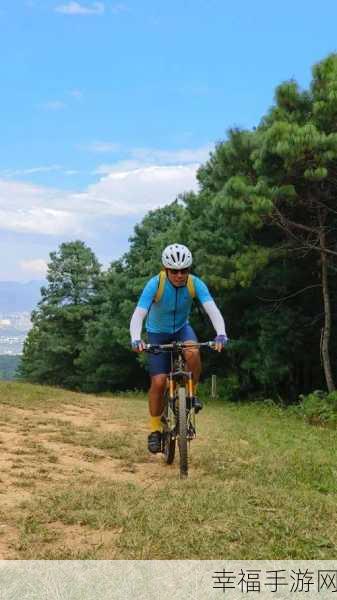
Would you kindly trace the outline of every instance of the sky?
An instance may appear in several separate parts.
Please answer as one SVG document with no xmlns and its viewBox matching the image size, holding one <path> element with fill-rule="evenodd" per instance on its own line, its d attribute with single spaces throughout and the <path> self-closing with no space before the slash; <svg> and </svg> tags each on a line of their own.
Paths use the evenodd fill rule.
<svg viewBox="0 0 337 600">
<path fill-rule="evenodd" d="M 335 0 L 285 0 L 276 4 L 266 0 L 127 0 L 123 1 L 57 0 L 0 0 L 0 108 L 0 281 L 27 281 L 44 278 L 50 254 L 63 242 L 81 239 L 93 250 L 104 268 L 127 251 L 134 226 L 150 211 L 173 201 L 181 192 L 198 189 L 196 170 L 208 158 L 216 143 L 225 139 L 229 127 L 253 128 L 273 103 L 275 87 L 285 80 L 294 79 L 304 88 L 310 84 L 311 66 L 337 50 L 337 4 Z"/>
</svg>

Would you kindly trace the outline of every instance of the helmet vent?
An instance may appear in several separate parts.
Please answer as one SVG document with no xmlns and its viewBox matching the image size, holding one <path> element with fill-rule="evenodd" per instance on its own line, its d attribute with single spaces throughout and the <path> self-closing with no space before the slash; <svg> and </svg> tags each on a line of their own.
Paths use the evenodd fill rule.
<svg viewBox="0 0 337 600">
<path fill-rule="evenodd" d="M 165 248 L 162 254 L 162 260 L 163 266 L 167 268 L 180 269 L 184 269 L 189 268 L 192 264 L 192 255 L 188 248 L 181 244 L 172 244 Z"/>
</svg>

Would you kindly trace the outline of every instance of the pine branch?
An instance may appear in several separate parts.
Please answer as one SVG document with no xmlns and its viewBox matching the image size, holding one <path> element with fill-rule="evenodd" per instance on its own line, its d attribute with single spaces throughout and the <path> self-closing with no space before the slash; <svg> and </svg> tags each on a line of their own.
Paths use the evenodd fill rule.
<svg viewBox="0 0 337 600">
<path fill-rule="evenodd" d="M 296 296 L 300 294 L 309 289 L 315 288 L 318 287 L 322 287 L 322 285 L 320 284 L 313 284 L 315 285 L 306 286 L 306 287 L 291 294 L 290 295 L 279 298 L 273 298 L 271 299 L 258 296 L 256 297 L 260 300 L 270 302 L 281 302 L 288 299 Z"/>
<path fill-rule="evenodd" d="M 312 228 L 305 225 L 294 222 L 288 219 L 274 206 L 274 211 L 278 216 L 280 220 L 274 219 L 275 224 L 279 227 L 298 242 L 301 241 L 309 248 L 316 251 L 337 256 L 337 252 L 336 252 L 325 247 L 321 247 L 320 245 L 315 245 L 311 244 L 307 241 L 297 237 L 291 230 L 292 227 L 304 231 L 317 235 L 319 237 L 320 232 L 319 228 Z"/>
</svg>

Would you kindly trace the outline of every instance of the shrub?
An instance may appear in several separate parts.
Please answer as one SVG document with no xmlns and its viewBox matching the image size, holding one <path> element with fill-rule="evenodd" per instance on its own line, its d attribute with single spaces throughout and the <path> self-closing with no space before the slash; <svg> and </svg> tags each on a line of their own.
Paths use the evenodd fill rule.
<svg viewBox="0 0 337 600">
<path fill-rule="evenodd" d="M 336 427 L 337 425 L 337 391 L 328 393 L 320 390 L 317 390 L 307 395 L 300 395 L 300 404 L 292 410 L 306 419 L 309 423 L 317 425 L 328 425 Z"/>
<path fill-rule="evenodd" d="M 217 377 L 217 399 L 227 402 L 238 401 L 239 399 L 240 384 L 237 375 L 231 374 L 225 378 L 221 378 Z M 198 385 L 198 395 L 203 401 L 207 401 L 211 399 L 211 380 L 210 378 Z"/>
</svg>

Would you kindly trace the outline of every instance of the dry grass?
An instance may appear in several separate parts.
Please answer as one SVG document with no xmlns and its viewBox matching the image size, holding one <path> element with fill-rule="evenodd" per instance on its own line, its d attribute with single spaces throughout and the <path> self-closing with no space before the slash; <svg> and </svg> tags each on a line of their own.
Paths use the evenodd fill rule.
<svg viewBox="0 0 337 600">
<path fill-rule="evenodd" d="M 335 515 L 337 484 L 335 432 L 311 427 L 286 412 L 262 405 L 214 405 L 206 407 L 198 421 L 199 437 L 193 442 L 190 476 L 187 481 L 179 481 L 177 465 L 165 466 L 161 457 L 148 455 L 146 448 L 147 422 L 147 402 L 143 397 L 118 397 L 83 395 L 46 387 L 0 382 L 0 558 L 69 559 L 89 558 L 110 559 L 196 558 L 207 559 L 290 558 L 294 559 L 335 558 L 337 530 Z"/>
</svg>

